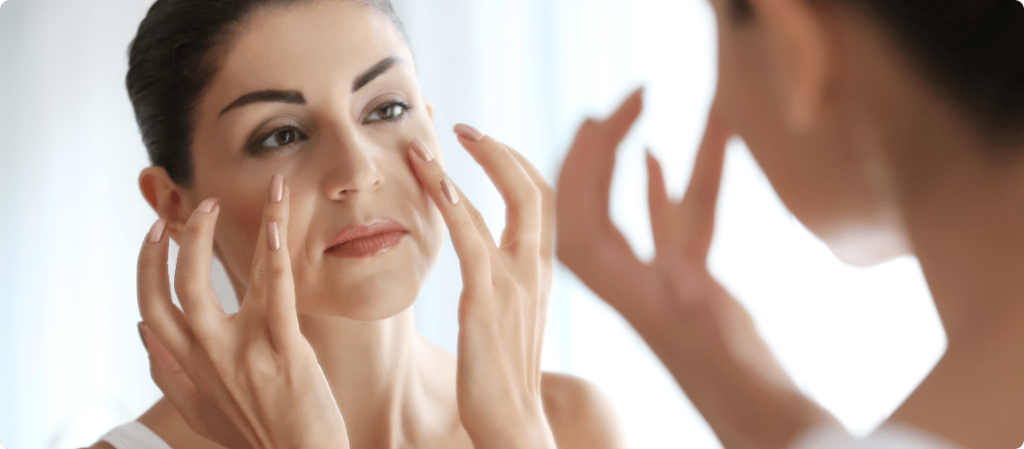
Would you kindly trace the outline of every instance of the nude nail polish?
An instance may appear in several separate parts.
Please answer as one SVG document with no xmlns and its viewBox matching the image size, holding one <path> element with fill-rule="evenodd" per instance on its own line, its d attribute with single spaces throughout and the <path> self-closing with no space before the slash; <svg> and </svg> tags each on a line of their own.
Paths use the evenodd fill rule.
<svg viewBox="0 0 1024 449">
<path fill-rule="evenodd" d="M 281 175 L 274 175 L 272 179 L 271 188 L 271 192 L 269 202 L 272 203 L 280 203 L 283 199 L 284 181 L 284 177 Z"/>
<path fill-rule="evenodd" d="M 166 227 L 166 221 L 162 219 L 158 219 L 152 226 L 148 236 L 147 242 L 151 244 L 157 243 L 162 240 L 164 231 Z"/>
<path fill-rule="evenodd" d="M 270 222 L 267 226 L 267 238 L 269 249 L 272 251 L 276 251 L 280 249 L 280 241 L 279 228 L 277 222 Z"/>
<path fill-rule="evenodd" d="M 484 138 L 484 134 L 472 127 L 468 125 L 462 124 L 457 124 L 454 128 L 454 132 L 461 137 L 465 139 L 469 140 L 473 142 L 479 142 Z"/>
<path fill-rule="evenodd" d="M 447 200 L 450 204 L 454 205 L 458 204 L 459 200 L 458 194 L 452 182 L 447 178 L 443 178 L 440 183 L 441 185 L 442 191 Z"/>
<path fill-rule="evenodd" d="M 197 209 L 197 212 L 206 214 L 212 212 L 216 205 L 218 201 L 216 198 L 209 198 L 200 203 Z"/>
<path fill-rule="evenodd" d="M 414 138 L 411 144 L 412 148 L 420 158 L 425 162 L 429 162 L 433 160 L 433 156 L 431 152 L 427 146 L 418 138 Z"/>
</svg>

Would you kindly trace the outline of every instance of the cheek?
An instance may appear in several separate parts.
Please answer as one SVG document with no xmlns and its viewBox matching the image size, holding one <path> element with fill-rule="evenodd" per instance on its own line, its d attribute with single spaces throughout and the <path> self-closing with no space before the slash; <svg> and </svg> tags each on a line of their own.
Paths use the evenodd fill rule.
<svg viewBox="0 0 1024 449">
<path fill-rule="evenodd" d="M 262 198 L 256 200 L 223 198 L 220 205 L 221 210 L 218 220 L 216 236 L 216 244 L 226 269 L 245 284 L 249 285 L 249 278 L 256 244 L 262 221 Z"/>
</svg>

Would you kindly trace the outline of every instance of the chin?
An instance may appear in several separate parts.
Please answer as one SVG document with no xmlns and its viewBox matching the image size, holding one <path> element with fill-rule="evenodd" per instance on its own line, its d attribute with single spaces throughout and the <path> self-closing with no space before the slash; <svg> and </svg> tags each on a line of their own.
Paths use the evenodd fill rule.
<svg viewBox="0 0 1024 449">
<path fill-rule="evenodd" d="M 408 278 L 397 280 L 384 276 L 373 279 L 365 280 L 355 286 L 327 288 L 320 292 L 298 300 L 297 307 L 299 313 L 314 315 L 337 316 L 359 321 L 375 321 L 390 318 L 403 312 L 413 304 L 419 292 L 419 284 Z"/>
</svg>

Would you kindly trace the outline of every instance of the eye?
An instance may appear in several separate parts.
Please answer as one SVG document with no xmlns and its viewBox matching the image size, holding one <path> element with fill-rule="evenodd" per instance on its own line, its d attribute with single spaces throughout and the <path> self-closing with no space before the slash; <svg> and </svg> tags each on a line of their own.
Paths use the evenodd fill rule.
<svg viewBox="0 0 1024 449">
<path fill-rule="evenodd" d="M 410 109 L 410 106 L 406 103 L 398 101 L 393 101 L 384 104 L 371 112 L 364 120 L 365 123 L 370 123 L 382 121 L 389 121 L 398 119 L 404 117 Z"/>
<path fill-rule="evenodd" d="M 286 128 L 284 129 L 276 130 L 261 143 L 260 146 L 273 148 L 274 147 L 282 147 L 298 141 L 300 137 L 298 131 L 293 128 Z"/>
<path fill-rule="evenodd" d="M 277 150 L 291 145 L 303 140 L 307 139 L 307 136 L 293 126 L 285 126 L 274 130 L 255 142 L 250 148 L 250 152 L 254 154 L 258 154 L 262 152 Z"/>
</svg>

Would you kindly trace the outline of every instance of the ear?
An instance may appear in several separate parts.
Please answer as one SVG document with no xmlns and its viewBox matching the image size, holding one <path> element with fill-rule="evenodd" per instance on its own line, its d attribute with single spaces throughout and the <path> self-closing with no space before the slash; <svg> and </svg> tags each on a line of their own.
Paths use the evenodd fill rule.
<svg viewBox="0 0 1024 449">
<path fill-rule="evenodd" d="M 779 92 L 787 121 L 798 131 L 805 130 L 813 125 L 824 104 L 828 87 L 829 65 L 829 51 L 827 27 L 817 6 L 805 0 L 751 0 L 755 15 L 760 21 L 768 41 L 766 47 L 773 65 L 774 81 Z"/>
<path fill-rule="evenodd" d="M 433 123 L 435 122 L 435 113 L 434 108 L 432 104 L 429 100 L 424 99 L 425 106 L 429 117 L 432 124 Z"/>
<path fill-rule="evenodd" d="M 186 224 L 191 212 L 195 207 L 190 201 L 186 190 L 177 185 L 169 176 L 163 167 L 150 166 L 142 170 L 139 177 L 139 186 L 143 196 L 159 217 L 167 222 L 167 234 L 178 243 L 178 237 Z"/>
</svg>

